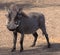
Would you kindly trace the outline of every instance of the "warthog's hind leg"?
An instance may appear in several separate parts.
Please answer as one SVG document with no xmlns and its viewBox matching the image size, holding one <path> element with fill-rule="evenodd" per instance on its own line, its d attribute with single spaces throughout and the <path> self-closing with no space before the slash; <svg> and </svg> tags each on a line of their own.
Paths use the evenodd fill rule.
<svg viewBox="0 0 60 55">
<path fill-rule="evenodd" d="M 47 32 L 46 33 L 46 29 L 44 25 L 41 29 L 43 33 L 43 35 L 45 35 L 47 41 L 48 47 L 49 48 L 50 48 L 50 44 Z"/>
<path fill-rule="evenodd" d="M 34 41 L 32 45 L 30 46 L 33 47 L 34 47 L 36 43 L 38 35 L 36 31 L 34 34 L 33 32 L 34 40 Z"/>
</svg>

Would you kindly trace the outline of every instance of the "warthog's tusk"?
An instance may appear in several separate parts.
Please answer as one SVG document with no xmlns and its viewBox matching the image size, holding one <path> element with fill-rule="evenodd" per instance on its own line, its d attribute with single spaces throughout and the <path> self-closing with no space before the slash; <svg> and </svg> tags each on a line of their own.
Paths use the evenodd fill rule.
<svg viewBox="0 0 60 55">
<path fill-rule="evenodd" d="M 17 27 L 19 26 L 18 24 Z"/>
</svg>

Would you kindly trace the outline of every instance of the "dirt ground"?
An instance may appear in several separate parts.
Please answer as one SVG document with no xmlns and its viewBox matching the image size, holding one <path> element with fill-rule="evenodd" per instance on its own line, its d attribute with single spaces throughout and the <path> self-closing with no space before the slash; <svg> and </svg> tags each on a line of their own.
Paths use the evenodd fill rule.
<svg viewBox="0 0 60 55">
<path fill-rule="evenodd" d="M 0 55 L 60 55 L 60 6 L 51 6 L 49 7 L 35 8 L 26 9 L 23 11 L 27 14 L 31 12 L 39 12 L 40 14 L 40 12 L 44 14 L 45 16 L 46 24 L 46 28 L 49 35 L 49 39 L 51 44 L 51 48 L 47 48 L 47 43 L 45 38 L 42 34 L 41 30 L 37 30 L 39 36 L 38 37 L 38 41 L 37 39 L 36 46 L 34 47 L 29 47 L 32 45 L 34 38 L 32 35 L 25 35 L 24 42 L 24 51 L 20 53 L 19 51 L 20 47 L 19 48 L 20 44 L 19 46 L 20 36 L 19 32 L 18 35 L 17 46 L 16 44 L 17 48 L 16 52 L 12 52 L 14 53 L 10 52 L 12 48 L 13 44 L 13 36 L 12 32 L 9 31 L 6 27 L 6 23 L 7 17 L 5 15 L 7 12 L 4 10 L 0 10 Z"/>
</svg>

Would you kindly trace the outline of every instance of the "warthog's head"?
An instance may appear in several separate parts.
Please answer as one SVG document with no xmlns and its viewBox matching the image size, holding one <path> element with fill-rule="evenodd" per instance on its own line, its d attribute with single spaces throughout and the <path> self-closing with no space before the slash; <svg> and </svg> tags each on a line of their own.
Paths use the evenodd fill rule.
<svg viewBox="0 0 60 55">
<path fill-rule="evenodd" d="M 20 23 L 20 18 L 18 18 L 18 13 L 20 10 L 16 12 L 16 9 L 15 11 L 13 10 L 11 11 L 10 9 L 7 15 L 7 27 L 10 31 L 14 31 L 15 30 L 19 27 Z"/>
</svg>

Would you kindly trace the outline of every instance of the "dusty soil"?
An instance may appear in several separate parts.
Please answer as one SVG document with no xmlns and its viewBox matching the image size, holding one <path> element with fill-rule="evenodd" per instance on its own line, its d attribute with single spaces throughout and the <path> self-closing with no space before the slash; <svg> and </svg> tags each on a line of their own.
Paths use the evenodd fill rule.
<svg viewBox="0 0 60 55">
<path fill-rule="evenodd" d="M 46 28 L 49 35 L 49 39 L 51 44 L 51 48 L 47 48 L 47 43 L 45 38 L 42 34 L 42 32 L 39 28 L 39 30 L 37 30 L 39 37 L 38 35 L 38 39 L 35 47 L 29 47 L 32 45 L 34 38 L 32 35 L 25 35 L 24 42 L 24 50 L 21 54 L 19 51 L 20 47 L 19 48 L 20 44 L 19 46 L 20 36 L 19 32 L 18 34 L 17 47 L 17 48 L 16 52 L 12 52 L 14 53 L 10 52 L 13 45 L 13 36 L 12 31 L 11 33 L 8 29 L 7 31 L 6 24 L 7 17 L 4 15 L 8 12 L 4 10 L 0 10 L 0 55 L 60 55 L 60 6 L 50 6 L 50 7 L 36 8 L 26 9 L 23 11 L 27 14 L 31 12 L 39 12 L 40 14 L 40 12 L 44 14 L 45 16 L 46 24 Z"/>
</svg>

